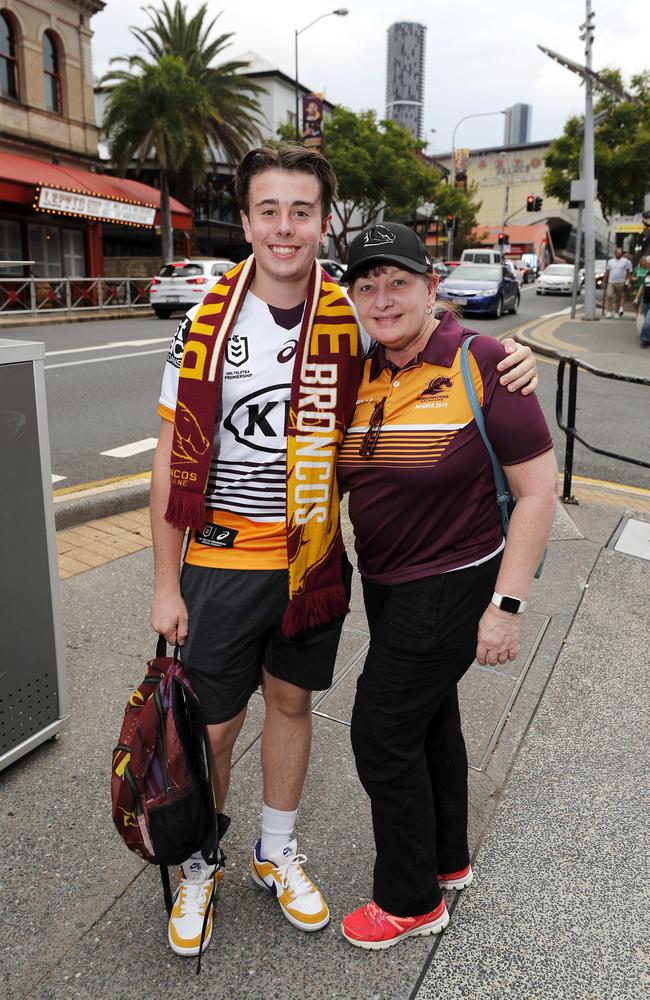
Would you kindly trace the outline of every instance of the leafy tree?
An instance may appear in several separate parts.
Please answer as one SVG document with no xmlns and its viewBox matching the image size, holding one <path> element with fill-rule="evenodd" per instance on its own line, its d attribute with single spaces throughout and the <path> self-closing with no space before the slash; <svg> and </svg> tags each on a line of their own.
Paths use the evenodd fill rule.
<svg viewBox="0 0 650 1000">
<path fill-rule="evenodd" d="M 606 220 L 613 214 L 635 214 L 643 209 L 644 194 L 650 189 L 650 72 L 646 71 L 632 77 L 628 92 L 632 100 L 604 91 L 595 103 L 595 115 L 604 113 L 606 117 L 595 127 L 595 171 L 598 182 L 597 196 Z M 566 122 L 563 134 L 552 143 L 546 156 L 545 193 L 564 201 L 569 200 L 570 180 L 578 178 L 583 137 L 583 117 L 572 117 Z M 623 92 L 623 81 L 618 70 L 606 70 L 601 73 Z"/>
<path fill-rule="evenodd" d="M 165 55 L 155 64 L 143 64 L 139 72 L 113 71 L 111 76 L 116 85 L 106 106 L 103 124 L 112 159 L 118 168 L 125 173 L 135 156 L 141 166 L 152 152 L 160 170 L 162 248 L 163 260 L 170 260 L 173 254 L 171 216 L 169 196 L 169 177 L 187 163 L 202 163 L 203 138 L 202 123 L 210 110 L 210 99 L 206 89 L 191 76 L 185 63 L 179 56 Z"/>
<path fill-rule="evenodd" d="M 342 107 L 336 107 L 331 120 L 327 121 L 325 129 L 326 153 L 336 172 L 338 180 L 338 198 L 334 205 L 331 232 L 339 259 L 347 260 L 347 246 L 357 233 L 380 216 L 394 221 L 415 222 L 417 207 L 423 203 L 435 203 L 438 216 L 451 212 L 458 216 L 462 227 L 469 228 L 474 224 L 476 207 L 462 190 L 446 185 L 439 169 L 426 163 L 421 153 L 424 144 L 412 136 L 409 131 L 391 120 L 378 121 L 373 110 L 356 113 Z M 288 126 L 279 130 L 283 139 L 291 139 L 293 130 Z"/>
</svg>

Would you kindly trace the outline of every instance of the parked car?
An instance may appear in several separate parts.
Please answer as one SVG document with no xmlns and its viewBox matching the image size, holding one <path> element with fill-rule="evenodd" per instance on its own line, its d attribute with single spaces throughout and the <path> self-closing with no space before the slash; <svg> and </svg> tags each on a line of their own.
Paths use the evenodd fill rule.
<svg viewBox="0 0 650 1000">
<path fill-rule="evenodd" d="M 463 307 L 463 311 L 490 315 L 498 319 L 504 312 L 517 313 L 520 301 L 520 291 L 517 281 L 506 266 L 502 264 L 469 264 L 461 263 L 438 287 L 438 297 Z"/>
<path fill-rule="evenodd" d="M 346 266 L 334 259 L 319 259 L 319 262 L 328 274 L 337 281 L 339 281 L 346 270 Z"/>
<path fill-rule="evenodd" d="M 433 269 L 434 273 L 438 274 L 441 280 L 447 277 L 451 270 L 451 269 L 448 265 L 441 261 L 433 261 Z"/>
<path fill-rule="evenodd" d="M 150 303 L 157 317 L 166 320 L 174 311 L 185 311 L 201 301 L 217 277 L 225 273 L 233 267 L 235 262 L 225 259 L 188 258 L 164 264 L 152 281 L 150 293 Z"/>
<path fill-rule="evenodd" d="M 545 294 L 571 294 L 573 285 L 575 265 L 571 264 L 551 264 L 544 269 L 537 279 L 536 286 L 536 294 L 540 295 Z"/>
</svg>

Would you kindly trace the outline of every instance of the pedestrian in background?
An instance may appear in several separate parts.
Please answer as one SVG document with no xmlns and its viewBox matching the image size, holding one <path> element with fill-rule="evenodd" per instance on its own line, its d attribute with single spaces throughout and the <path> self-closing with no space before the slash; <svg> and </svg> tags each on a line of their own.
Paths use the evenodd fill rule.
<svg viewBox="0 0 650 1000">
<path fill-rule="evenodd" d="M 637 309 L 637 326 L 639 330 L 640 342 L 641 349 L 650 347 L 650 256 L 640 258 L 638 266 L 646 271 L 642 284 L 639 289 L 635 298 L 635 305 Z"/>
<path fill-rule="evenodd" d="M 632 271 L 631 261 L 623 255 L 622 247 L 615 247 L 614 257 L 608 259 L 606 267 L 607 284 L 606 289 L 606 317 L 611 318 L 616 314 L 620 317 L 624 315 L 624 303 L 625 289 Z"/>
</svg>

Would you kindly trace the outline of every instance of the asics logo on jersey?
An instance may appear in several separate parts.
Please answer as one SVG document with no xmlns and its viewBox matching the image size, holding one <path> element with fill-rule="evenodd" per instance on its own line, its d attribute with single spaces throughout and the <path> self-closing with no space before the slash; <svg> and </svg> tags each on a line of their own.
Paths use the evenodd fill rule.
<svg viewBox="0 0 650 1000">
<path fill-rule="evenodd" d="M 280 351 L 277 356 L 277 361 L 280 363 L 288 363 L 295 355 L 297 347 L 297 340 L 289 340 Z"/>
</svg>

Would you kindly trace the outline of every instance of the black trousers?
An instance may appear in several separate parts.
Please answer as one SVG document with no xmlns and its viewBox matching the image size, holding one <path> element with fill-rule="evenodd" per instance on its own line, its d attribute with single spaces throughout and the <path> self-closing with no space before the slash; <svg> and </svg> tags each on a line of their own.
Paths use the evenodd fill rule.
<svg viewBox="0 0 650 1000">
<path fill-rule="evenodd" d="M 479 566 L 395 585 L 364 584 L 364 596 L 371 637 L 368 655 L 358 683 L 352 718 L 351 738 L 359 776 L 371 802 L 376 851 L 373 898 L 382 909 L 397 916 L 416 916 L 433 910 L 443 898 L 435 875 L 459 870 L 469 863 L 467 832 L 467 758 L 458 706 L 457 683 L 475 658 L 478 623 L 493 594 L 501 555 Z"/>
</svg>

